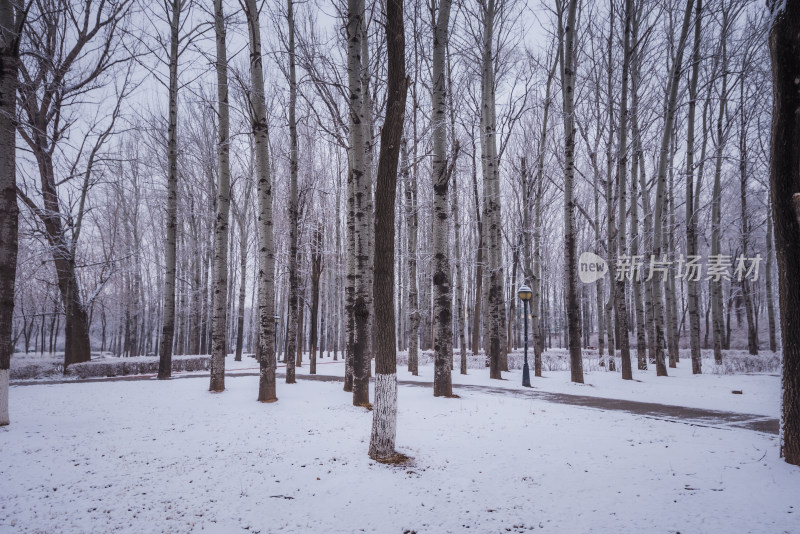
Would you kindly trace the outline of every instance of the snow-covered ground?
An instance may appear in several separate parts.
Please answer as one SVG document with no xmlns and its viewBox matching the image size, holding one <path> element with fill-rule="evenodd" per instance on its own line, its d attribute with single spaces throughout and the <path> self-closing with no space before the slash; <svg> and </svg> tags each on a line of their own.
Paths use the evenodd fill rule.
<svg viewBox="0 0 800 534">
<path fill-rule="evenodd" d="M 710 373 L 714 365 L 713 360 L 703 360 L 704 375 L 692 375 L 690 360 L 682 360 L 677 367 L 668 369 L 669 377 L 657 377 L 654 364 L 645 371 L 633 370 L 633 381 L 622 381 L 620 372 L 594 371 L 584 373 L 584 384 L 571 383 L 569 371 L 543 371 L 543 377 L 534 377 L 531 359 L 531 383 L 534 390 L 550 392 L 639 401 L 760 415 L 778 417 L 780 409 L 780 377 L 777 373 L 721 375 Z M 502 373 L 504 381 L 490 380 L 488 369 L 468 369 L 468 375 L 461 375 L 457 366 L 452 372 L 452 384 L 484 385 L 522 390 L 522 371 L 516 370 Z M 433 382 L 433 365 L 420 365 L 418 376 L 414 376 L 403 366 L 398 366 L 398 380 Z M 317 374 L 324 375 L 344 376 L 344 361 L 325 358 L 318 361 Z M 251 358 L 246 358 L 241 362 L 234 362 L 228 357 L 227 369 L 234 371 L 258 371 L 257 363 Z M 309 374 L 308 362 L 304 360 L 304 365 L 296 370 L 299 375 Z M 279 366 L 278 373 L 282 372 L 284 366 Z"/>
<path fill-rule="evenodd" d="M 462 389 L 458 399 L 433 398 L 430 388 L 400 386 L 397 448 L 414 459 L 409 466 L 384 466 L 367 458 L 371 413 L 353 405 L 339 382 L 302 381 L 290 387 L 279 381 L 278 404 L 256 403 L 257 376 L 227 377 L 225 393 L 210 394 L 206 378 L 12 386 L 10 396 L 12 425 L 0 429 L 0 532 L 327 532 L 633 532 L 798 532 L 800 470 L 778 459 L 777 436 L 741 429 L 716 429 Z M 617 373 L 587 373 L 585 386 L 570 386 L 558 372 L 534 381 L 534 386 L 584 394 L 592 392 L 649 401 L 702 406 L 777 416 L 777 407 L 762 399 L 778 396 L 778 377 L 682 376 L 680 370 L 664 380 L 638 372 L 634 384 L 622 384 Z M 487 373 L 471 369 L 467 377 L 454 374 L 454 383 L 488 383 Z M 256 367 L 252 359 L 235 364 L 229 357 L 227 368 L 244 374 Z M 319 364 L 319 374 L 339 374 L 342 362 Z M 515 388 L 519 373 L 512 371 L 502 385 Z M 421 367 L 419 380 L 431 380 L 431 368 Z M 727 388 L 744 389 L 744 395 L 723 394 Z M 401 381 L 411 375 L 400 369 Z"/>
<path fill-rule="evenodd" d="M 584 384 L 572 383 L 569 371 L 543 371 L 543 377 L 534 377 L 531 367 L 531 384 L 534 389 L 542 391 L 650 402 L 698 408 L 764 415 L 777 417 L 780 409 L 780 377 L 776 374 L 717 375 L 713 374 L 692 375 L 690 361 L 681 361 L 676 368 L 668 369 L 669 377 L 657 377 L 654 364 L 646 371 L 633 370 L 633 381 L 623 381 L 619 372 L 596 371 L 584 373 Z M 457 367 L 452 374 L 454 384 L 473 384 L 498 386 L 498 381 L 489 379 L 488 369 L 482 370 L 468 369 L 468 375 L 460 375 Z M 419 367 L 419 377 L 414 377 L 404 369 L 398 370 L 399 379 L 433 381 L 433 366 Z M 521 389 L 522 373 L 518 369 L 503 373 L 502 387 Z M 704 361 L 706 370 L 713 365 L 713 361 Z M 733 391 L 742 391 L 734 395 Z"/>
</svg>

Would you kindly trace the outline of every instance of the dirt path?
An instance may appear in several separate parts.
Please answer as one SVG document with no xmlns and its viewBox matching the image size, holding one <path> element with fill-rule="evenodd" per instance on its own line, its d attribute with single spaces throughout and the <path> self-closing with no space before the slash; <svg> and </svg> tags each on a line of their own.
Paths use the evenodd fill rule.
<svg viewBox="0 0 800 534">
<path fill-rule="evenodd" d="M 453 384 L 454 390 L 466 392 L 473 391 L 519 398 L 527 398 L 554 403 L 608 411 L 618 411 L 651 418 L 684 424 L 725 429 L 741 428 L 771 434 L 779 434 L 779 420 L 772 417 L 645 402 L 541 391 L 535 388 L 521 390 L 494 386 Z M 12 382 L 11 387 L 60 384 L 155 380 L 155 375 L 134 375 L 128 376 L 87 379 L 40 380 Z M 344 378 L 333 375 L 298 375 L 296 379 L 329 382 L 341 382 Z M 398 385 L 433 389 L 432 382 L 398 380 Z M 258 376 L 258 373 L 244 369 L 226 372 L 226 377 L 251 376 Z M 172 379 L 208 378 L 208 374 L 177 374 Z M 283 373 L 278 373 L 278 377 L 284 377 Z"/>
</svg>

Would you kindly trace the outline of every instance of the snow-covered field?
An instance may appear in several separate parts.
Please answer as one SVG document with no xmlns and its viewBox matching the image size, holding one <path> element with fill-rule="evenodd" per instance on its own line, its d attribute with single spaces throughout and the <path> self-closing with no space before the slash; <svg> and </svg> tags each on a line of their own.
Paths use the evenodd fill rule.
<svg viewBox="0 0 800 534">
<path fill-rule="evenodd" d="M 290 387 L 279 382 L 279 403 L 256 403 L 257 376 L 227 377 L 225 393 L 210 394 L 206 378 L 12 386 L 10 394 L 12 425 L 0 429 L 0 532 L 221 532 L 529 532 L 799 532 L 800 470 L 778 459 L 777 436 L 741 429 L 716 429 L 459 388 L 459 399 L 433 398 L 430 388 L 400 386 L 397 448 L 414 459 L 408 466 L 384 466 L 367 457 L 371 412 L 353 406 L 341 383 L 302 381 Z M 777 416 L 777 376 L 682 376 L 681 369 L 665 380 L 638 373 L 636 382 L 624 385 L 616 373 L 587 373 L 585 386 L 571 386 L 557 372 L 533 382 L 536 387 L 690 405 Z M 472 369 L 466 378 L 454 373 L 454 383 L 489 383 L 482 372 Z M 234 364 L 229 357 L 228 367 L 243 373 L 255 367 L 253 359 Z M 339 374 L 342 363 L 320 364 L 319 374 Z M 516 389 L 519 372 L 511 372 L 502 385 Z M 422 366 L 419 380 L 430 380 L 432 369 Z M 732 395 L 728 388 L 743 389 L 744 395 Z M 411 375 L 400 369 L 401 381 Z"/>
</svg>

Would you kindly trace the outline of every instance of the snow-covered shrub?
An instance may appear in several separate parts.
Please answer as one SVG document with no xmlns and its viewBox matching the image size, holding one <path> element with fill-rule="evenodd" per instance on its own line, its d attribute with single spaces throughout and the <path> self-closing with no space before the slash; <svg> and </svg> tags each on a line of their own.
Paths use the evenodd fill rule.
<svg viewBox="0 0 800 534">
<path fill-rule="evenodd" d="M 149 374 L 158 373 L 159 360 L 157 357 L 135 357 L 131 358 L 108 358 L 75 364 L 68 367 L 66 374 L 70 376 L 75 376 L 81 378 L 122 376 L 127 375 Z M 173 356 L 172 361 L 172 372 L 208 370 L 210 363 L 210 356 Z"/>
<path fill-rule="evenodd" d="M 565 349 L 549 349 L 542 354 L 542 371 L 569 371 L 569 352 Z M 599 371 L 605 369 L 600 364 L 598 351 L 589 349 L 583 351 L 583 363 L 584 371 Z M 475 356 L 471 351 L 467 351 L 467 369 L 482 369 L 488 367 L 486 355 L 482 352 Z M 524 352 L 520 350 L 515 350 L 508 354 L 508 364 L 509 370 L 522 370 L 524 362 Z M 425 350 L 419 352 L 418 362 L 419 366 L 434 365 L 434 352 Z M 406 350 L 397 353 L 397 366 L 403 367 L 408 365 L 408 354 Z M 529 367 L 533 373 L 534 365 L 534 351 L 529 347 L 528 354 Z M 454 349 L 454 368 L 458 369 L 460 365 L 460 350 Z M 619 368 L 619 358 L 617 358 L 617 368 Z"/>
<path fill-rule="evenodd" d="M 780 369 L 780 353 L 762 352 L 758 356 L 753 356 L 742 350 L 723 350 L 723 361 L 721 365 L 716 365 L 713 358 L 713 350 L 703 349 L 703 373 L 720 374 L 773 373 Z M 567 349 L 553 348 L 545 351 L 542 355 L 542 372 L 570 371 L 569 353 Z M 583 372 L 605 372 L 607 355 L 601 360 L 597 349 L 582 349 Z M 482 350 L 477 356 L 467 350 L 467 369 L 483 369 L 488 367 L 486 356 Z M 521 370 L 524 362 L 524 354 L 522 350 L 515 350 L 508 354 L 508 370 Z M 419 353 L 419 366 L 434 365 L 434 352 L 426 350 Z M 405 350 L 397 354 L 397 367 L 406 367 L 408 363 L 408 355 Z M 681 349 L 680 353 L 681 365 L 690 365 L 691 353 L 689 349 Z M 460 350 L 454 349 L 454 370 L 460 369 Z M 534 359 L 533 350 L 529 347 L 528 356 L 530 372 L 534 372 Z M 632 366 L 636 370 L 636 348 L 632 347 L 631 354 Z M 615 359 L 617 373 L 621 370 L 621 359 L 618 355 Z M 651 368 L 656 364 L 648 363 Z"/>
<path fill-rule="evenodd" d="M 752 373 L 773 373 L 779 371 L 781 362 L 780 354 L 767 351 L 761 353 L 757 355 L 751 355 L 744 351 L 733 351 L 723 351 L 722 363 L 718 365 L 713 358 L 713 351 L 711 358 L 703 361 L 703 370 L 712 374 L 721 374 L 726 375 Z"/>
<path fill-rule="evenodd" d="M 12 357 L 11 362 L 9 380 L 25 380 L 49 377 L 56 377 L 61 375 L 63 371 L 63 361 L 48 360 L 40 360 L 22 359 L 16 362 L 17 358 Z"/>
</svg>

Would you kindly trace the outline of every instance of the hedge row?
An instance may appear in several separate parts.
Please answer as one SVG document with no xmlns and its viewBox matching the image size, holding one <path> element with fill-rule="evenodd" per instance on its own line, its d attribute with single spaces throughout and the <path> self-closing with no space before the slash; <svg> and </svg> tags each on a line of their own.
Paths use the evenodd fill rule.
<svg viewBox="0 0 800 534">
<path fill-rule="evenodd" d="M 12 364 L 10 375 L 10 380 L 18 380 L 61 377 L 63 375 L 80 378 L 109 377 L 131 375 L 152 374 L 158 372 L 159 361 L 157 357 L 135 357 L 131 358 L 106 358 L 72 365 L 67 368 L 67 372 L 63 374 L 63 362 L 58 362 L 51 360 L 24 364 L 17 367 Z M 209 370 L 210 365 L 210 356 L 174 356 L 172 360 L 172 372 Z"/>
</svg>

